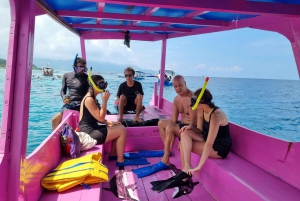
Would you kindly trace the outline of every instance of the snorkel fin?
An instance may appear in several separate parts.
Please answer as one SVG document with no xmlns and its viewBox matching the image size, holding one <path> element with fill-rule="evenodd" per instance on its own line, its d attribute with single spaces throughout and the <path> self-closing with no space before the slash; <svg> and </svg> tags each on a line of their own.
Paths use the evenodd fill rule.
<svg viewBox="0 0 300 201">
<path fill-rule="evenodd" d="M 101 93 L 102 93 L 106 90 L 101 89 L 96 85 L 91 76 L 92 68 L 91 66 L 88 72 L 88 78 L 90 82 L 96 91 L 100 92 Z"/>
</svg>

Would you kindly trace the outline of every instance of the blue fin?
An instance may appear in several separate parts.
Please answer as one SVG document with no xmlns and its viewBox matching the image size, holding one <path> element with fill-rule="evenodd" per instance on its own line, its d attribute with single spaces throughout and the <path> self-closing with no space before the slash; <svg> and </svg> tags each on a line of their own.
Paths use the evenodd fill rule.
<svg viewBox="0 0 300 201">
<path fill-rule="evenodd" d="M 130 159 L 144 158 L 153 157 L 163 157 L 164 153 L 164 151 L 162 150 L 145 150 L 143 151 L 138 151 L 138 153 L 125 153 L 124 156 L 125 158 Z M 170 152 L 170 156 L 172 156 L 172 152 Z"/>
<path fill-rule="evenodd" d="M 151 164 L 146 160 L 148 159 L 143 158 L 141 159 L 132 159 L 134 160 L 125 159 L 124 162 L 116 162 L 116 166 L 125 166 L 138 165 L 142 165 Z"/>
<path fill-rule="evenodd" d="M 156 164 L 140 168 L 138 168 L 131 171 L 134 172 L 138 177 L 139 178 L 140 178 L 153 174 L 162 170 L 168 169 L 170 167 L 168 166 L 162 162 L 161 161 L 157 163 Z"/>
</svg>

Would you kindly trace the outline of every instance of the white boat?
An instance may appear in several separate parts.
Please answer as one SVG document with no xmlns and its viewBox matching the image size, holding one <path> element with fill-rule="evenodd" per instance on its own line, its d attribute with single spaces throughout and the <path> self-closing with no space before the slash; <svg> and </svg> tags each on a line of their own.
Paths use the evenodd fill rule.
<svg viewBox="0 0 300 201">
<path fill-rule="evenodd" d="M 141 80 L 145 78 L 145 73 L 141 71 L 137 70 L 135 71 L 134 80 Z"/>
<path fill-rule="evenodd" d="M 140 80 L 145 78 L 145 73 L 141 71 L 137 70 L 135 71 L 134 80 Z M 117 77 L 122 78 L 124 78 L 124 74 L 117 74 Z"/>
<path fill-rule="evenodd" d="M 53 76 L 54 70 L 54 69 L 48 66 L 50 64 L 47 64 L 47 66 L 43 66 L 42 71 L 42 75 L 45 76 Z"/>
<path fill-rule="evenodd" d="M 172 85 L 172 81 L 175 75 L 176 75 L 175 71 L 174 71 L 170 69 L 167 69 L 166 68 L 165 73 L 164 85 L 169 86 L 170 84 L 170 86 Z M 159 82 L 160 82 L 160 72 L 159 70 L 159 74 L 158 74 L 154 77 L 157 77 Z"/>
</svg>

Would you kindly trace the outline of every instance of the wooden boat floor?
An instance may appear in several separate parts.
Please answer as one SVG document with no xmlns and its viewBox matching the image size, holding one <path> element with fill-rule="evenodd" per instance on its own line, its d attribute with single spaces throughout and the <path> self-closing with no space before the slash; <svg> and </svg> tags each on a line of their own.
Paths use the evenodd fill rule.
<svg viewBox="0 0 300 201">
<path fill-rule="evenodd" d="M 160 193 L 155 191 L 151 190 L 152 184 L 151 186 L 150 182 L 158 180 L 163 180 L 173 176 L 172 171 L 170 170 L 164 170 L 157 173 L 143 178 L 139 178 L 131 171 L 126 173 L 126 177 L 129 184 L 135 183 L 137 187 L 133 194 L 141 201 L 164 201 L 173 200 L 172 194 L 177 190 L 174 188 L 166 190 Z M 215 200 L 213 196 L 199 183 L 199 184 L 195 186 L 192 193 L 188 195 L 184 195 L 178 198 L 174 199 L 174 200 L 179 201 L 204 200 L 206 201 Z M 113 177 L 118 169 L 116 165 L 116 161 L 108 161 L 108 154 L 105 154 L 103 163 L 108 167 L 109 171 L 109 178 Z M 120 199 L 115 196 L 112 192 L 107 191 L 103 189 L 102 192 L 102 200 L 119 201 Z M 176 166 L 177 168 L 181 168 L 181 161 L 175 156 L 170 157 L 170 162 Z M 159 162 L 161 158 L 159 156 L 155 158 L 148 158 L 147 160 L 152 164 Z M 138 167 L 144 167 L 142 166 L 125 166 L 125 170 L 130 170 L 134 169 Z M 109 183 L 108 182 L 101 184 L 105 188 L 109 188 Z M 196 178 L 193 178 L 193 181 L 196 182 Z"/>
</svg>

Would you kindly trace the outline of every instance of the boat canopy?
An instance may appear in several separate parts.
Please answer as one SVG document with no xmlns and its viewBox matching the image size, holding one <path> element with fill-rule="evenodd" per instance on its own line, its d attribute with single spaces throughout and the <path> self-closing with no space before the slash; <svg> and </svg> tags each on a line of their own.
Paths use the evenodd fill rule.
<svg viewBox="0 0 300 201">
<path fill-rule="evenodd" d="M 248 27 L 262 29 L 268 24 L 300 17 L 300 1 L 296 0 L 230 0 L 216 1 L 212 0 L 204 1 L 187 1 L 183 0 L 174 2 L 169 0 L 89 0 L 82 1 L 74 0 L 63 1 L 59 0 L 37 0 L 37 4 L 43 11 L 48 14 L 61 24 L 84 39 L 124 39 L 126 31 L 130 31 L 130 40 L 154 41 L 161 40 L 166 36 L 170 39 L 185 36 L 202 34 Z"/>
</svg>

